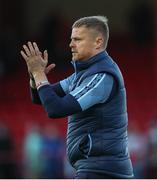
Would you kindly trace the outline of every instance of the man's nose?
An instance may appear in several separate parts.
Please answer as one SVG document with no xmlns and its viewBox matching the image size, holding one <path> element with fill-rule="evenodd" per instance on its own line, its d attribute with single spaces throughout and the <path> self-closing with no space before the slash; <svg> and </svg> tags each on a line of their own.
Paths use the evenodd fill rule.
<svg viewBox="0 0 157 180">
<path fill-rule="evenodd" d="M 69 45 L 70 49 L 72 46 L 72 40 Z"/>
<path fill-rule="evenodd" d="M 69 45 L 70 48 L 74 47 L 74 44 L 72 40 Z"/>
</svg>

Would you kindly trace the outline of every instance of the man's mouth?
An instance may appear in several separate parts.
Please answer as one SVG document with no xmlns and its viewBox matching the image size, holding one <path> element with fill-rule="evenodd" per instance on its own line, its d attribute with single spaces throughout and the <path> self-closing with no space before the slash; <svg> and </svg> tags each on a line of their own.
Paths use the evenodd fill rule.
<svg viewBox="0 0 157 180">
<path fill-rule="evenodd" d="M 72 50 L 71 52 L 73 53 L 77 53 L 77 52 Z"/>
</svg>

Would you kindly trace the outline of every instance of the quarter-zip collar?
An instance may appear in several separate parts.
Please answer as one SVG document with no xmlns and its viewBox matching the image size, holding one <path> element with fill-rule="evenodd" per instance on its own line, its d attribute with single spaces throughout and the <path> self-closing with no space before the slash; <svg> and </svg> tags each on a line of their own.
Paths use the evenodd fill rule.
<svg viewBox="0 0 157 180">
<path fill-rule="evenodd" d="M 105 57 L 109 55 L 108 54 L 106 51 L 103 51 L 99 53 L 92 57 L 87 60 L 83 61 L 75 60 L 77 61 L 71 61 L 71 62 L 73 65 L 75 72 L 77 73 L 82 70 L 85 69 L 86 69 L 97 62 L 105 59 Z"/>
</svg>

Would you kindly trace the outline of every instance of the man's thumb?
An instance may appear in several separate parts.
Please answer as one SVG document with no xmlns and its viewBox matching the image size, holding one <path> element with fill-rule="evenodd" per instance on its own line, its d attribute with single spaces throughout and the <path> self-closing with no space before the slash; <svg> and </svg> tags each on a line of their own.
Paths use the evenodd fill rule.
<svg viewBox="0 0 157 180">
<path fill-rule="evenodd" d="M 53 62 L 53 64 L 50 64 L 50 65 L 46 67 L 45 72 L 47 74 L 56 66 Z"/>
</svg>

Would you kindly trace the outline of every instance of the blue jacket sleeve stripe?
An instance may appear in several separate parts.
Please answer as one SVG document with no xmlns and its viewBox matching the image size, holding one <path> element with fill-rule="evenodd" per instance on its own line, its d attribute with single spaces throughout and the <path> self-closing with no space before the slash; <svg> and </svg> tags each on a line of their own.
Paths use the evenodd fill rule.
<svg viewBox="0 0 157 180">
<path fill-rule="evenodd" d="M 101 103 L 103 103 L 107 101 L 111 93 L 113 87 L 114 81 L 113 77 L 111 75 L 102 73 L 100 74 L 94 75 L 94 79 L 92 76 L 90 80 L 89 79 L 89 78 L 84 80 L 81 84 L 72 91 L 69 93 L 76 99 L 80 105 L 83 111 L 84 110 L 85 110 L 96 104 Z"/>
<path fill-rule="evenodd" d="M 82 88 L 79 92 L 74 95 L 74 97 L 78 100 L 79 100 L 88 93 L 94 88 L 98 86 L 104 78 L 106 75 L 107 74 L 96 74 L 88 84 Z"/>
<path fill-rule="evenodd" d="M 78 94 L 84 91 L 86 87 L 87 86 L 94 80 L 97 75 L 97 73 L 86 86 L 85 86 L 77 92 L 74 94 L 72 95 L 75 97 L 77 97 L 77 93 Z"/>
</svg>

